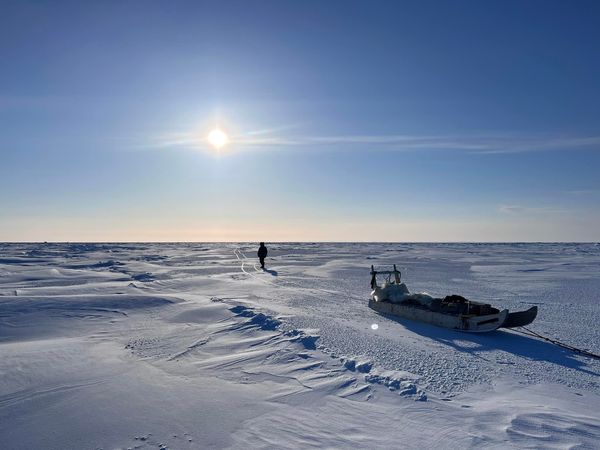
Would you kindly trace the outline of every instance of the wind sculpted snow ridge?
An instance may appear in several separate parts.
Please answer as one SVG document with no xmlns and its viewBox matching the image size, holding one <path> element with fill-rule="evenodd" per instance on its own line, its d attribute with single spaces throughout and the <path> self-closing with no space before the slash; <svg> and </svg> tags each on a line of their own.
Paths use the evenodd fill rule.
<svg viewBox="0 0 600 450">
<path fill-rule="evenodd" d="M 0 440 L 10 449 L 53 448 L 69 449 L 124 448 L 158 449 L 207 448 L 593 448 L 600 439 L 599 364 L 543 342 L 507 331 L 474 336 L 381 316 L 366 308 L 370 265 L 398 264 L 410 289 L 440 295 L 456 293 L 512 309 L 523 309 L 534 303 L 541 307 L 534 329 L 596 352 L 600 341 L 598 328 L 600 247 L 592 244 L 270 244 L 266 271 L 260 270 L 252 256 L 256 249 L 246 244 L 0 244 Z"/>
<path fill-rule="evenodd" d="M 195 340 L 181 349 L 179 335 L 162 335 L 158 337 L 136 337 L 127 343 L 126 348 L 136 356 L 154 359 L 158 365 L 164 360 L 171 362 L 192 362 L 194 367 L 207 370 L 221 378 L 246 384 L 259 382 L 284 380 L 292 383 L 293 389 L 270 397 L 271 401 L 282 397 L 305 396 L 309 390 L 311 396 L 322 397 L 331 394 L 364 402 L 372 397 L 374 386 L 383 386 L 399 395 L 417 400 L 426 400 L 426 395 L 414 385 L 415 378 L 412 374 L 390 371 L 380 372 L 373 369 L 370 362 L 357 360 L 347 357 L 335 357 L 322 352 L 317 344 L 319 336 L 309 330 L 290 329 L 286 331 L 280 330 L 281 320 L 243 305 L 231 306 L 230 302 L 214 296 L 210 301 L 221 304 L 204 308 L 219 312 L 219 320 L 200 336 L 194 336 Z M 194 315 L 200 311 L 189 310 L 183 315 L 194 322 Z M 171 320 L 177 322 L 181 320 L 181 314 Z"/>
</svg>

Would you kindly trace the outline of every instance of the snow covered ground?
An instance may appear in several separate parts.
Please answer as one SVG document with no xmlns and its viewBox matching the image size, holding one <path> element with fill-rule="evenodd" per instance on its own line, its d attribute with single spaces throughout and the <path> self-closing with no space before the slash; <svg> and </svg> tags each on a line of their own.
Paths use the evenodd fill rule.
<svg viewBox="0 0 600 450">
<path fill-rule="evenodd" d="M 600 245 L 591 244 L 270 244 L 266 273 L 258 269 L 255 244 L 0 244 L 0 446 L 5 449 L 366 448 L 600 448 L 600 361 L 579 356 L 551 344 L 506 330 L 476 336 L 382 316 L 367 308 L 370 265 L 398 264 L 411 291 L 426 291 L 438 297 L 454 293 L 517 311 L 538 304 L 540 314 L 530 328 L 592 352 L 600 353 Z"/>
</svg>

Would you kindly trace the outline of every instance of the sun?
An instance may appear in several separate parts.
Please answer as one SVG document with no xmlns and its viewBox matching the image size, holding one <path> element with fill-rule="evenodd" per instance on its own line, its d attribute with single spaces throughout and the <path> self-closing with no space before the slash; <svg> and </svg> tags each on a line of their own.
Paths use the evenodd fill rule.
<svg viewBox="0 0 600 450">
<path fill-rule="evenodd" d="M 229 143 L 229 138 L 225 132 L 218 128 L 215 128 L 208 134 L 207 139 L 208 143 L 212 146 L 218 150 L 225 146 L 225 145 Z"/>
</svg>

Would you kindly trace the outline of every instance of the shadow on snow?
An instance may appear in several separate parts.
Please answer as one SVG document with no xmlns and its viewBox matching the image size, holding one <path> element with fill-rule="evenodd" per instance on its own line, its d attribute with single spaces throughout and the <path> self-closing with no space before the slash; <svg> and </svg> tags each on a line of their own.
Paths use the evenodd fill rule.
<svg viewBox="0 0 600 450">
<path fill-rule="evenodd" d="M 570 350 L 562 348 L 554 344 L 531 337 L 518 334 L 505 329 L 482 333 L 470 333 L 441 328 L 436 326 L 384 314 L 381 315 L 402 325 L 407 329 L 425 337 L 428 337 L 461 352 L 469 353 L 477 357 L 484 358 L 484 354 L 490 351 L 499 350 L 532 360 L 545 361 L 596 376 L 600 374 L 586 368 L 586 362 L 576 358 L 576 354 Z M 461 342 L 469 342 L 465 346 Z"/>
</svg>

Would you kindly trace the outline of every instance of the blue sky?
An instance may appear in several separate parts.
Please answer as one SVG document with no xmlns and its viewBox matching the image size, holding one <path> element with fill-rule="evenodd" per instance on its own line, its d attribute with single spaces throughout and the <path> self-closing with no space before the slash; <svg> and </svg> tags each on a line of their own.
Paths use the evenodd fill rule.
<svg viewBox="0 0 600 450">
<path fill-rule="evenodd" d="M 373 240 L 392 241 L 600 241 L 600 45 L 600 4 L 594 1 L 294 2 L 290 1 L 190 2 L 0 2 L 0 241 L 66 240 L 71 241 Z M 214 126 L 227 132 L 232 142 L 217 153 L 204 138 Z"/>
</svg>

